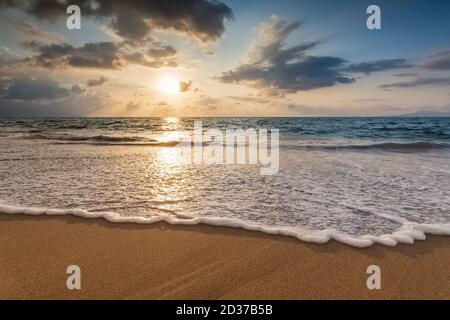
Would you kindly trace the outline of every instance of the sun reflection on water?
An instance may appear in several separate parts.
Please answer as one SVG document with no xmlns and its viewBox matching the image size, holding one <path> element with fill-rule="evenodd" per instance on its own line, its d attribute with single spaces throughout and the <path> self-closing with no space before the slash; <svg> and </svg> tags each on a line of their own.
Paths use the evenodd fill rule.
<svg viewBox="0 0 450 320">
<path fill-rule="evenodd" d="M 157 152 L 157 159 L 161 167 L 162 166 L 180 166 L 183 164 L 182 160 L 182 156 L 180 151 L 178 148 L 174 147 L 167 148 L 163 147 L 164 148 L 160 148 Z"/>
<path fill-rule="evenodd" d="M 179 128 L 179 125 L 180 119 L 175 117 L 167 117 L 163 119 L 163 122 L 161 126 L 163 130 L 175 130 Z"/>
</svg>

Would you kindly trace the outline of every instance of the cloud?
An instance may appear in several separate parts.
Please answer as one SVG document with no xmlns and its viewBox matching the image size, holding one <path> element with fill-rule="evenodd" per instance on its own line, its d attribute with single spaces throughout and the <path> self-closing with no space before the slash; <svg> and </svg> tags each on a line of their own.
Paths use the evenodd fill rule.
<svg viewBox="0 0 450 320">
<path fill-rule="evenodd" d="M 150 34 L 154 30 L 172 30 L 205 42 L 216 41 L 225 31 L 224 21 L 233 19 L 233 14 L 231 9 L 220 1 L 210 0 L 177 0 L 167 1 L 145 0 L 130 0 L 126 1 L 118 0 L 79 0 L 75 3 L 80 6 L 83 18 L 88 17 L 109 23 L 109 30 L 121 38 L 122 42 L 109 42 L 87 43 L 79 47 L 64 43 L 53 34 L 27 21 L 11 21 L 17 31 L 27 35 L 26 47 L 34 51 L 37 55 L 24 59 L 26 66 L 37 66 L 49 68 L 64 68 L 68 66 L 82 68 L 121 69 L 128 63 L 141 65 L 151 68 L 178 67 L 175 57 L 178 51 L 173 47 L 159 42 Z M 54 0 L 2 0 L 0 4 L 0 8 L 5 6 L 18 9 L 42 20 L 54 21 L 67 18 L 66 10 L 68 5 L 66 1 Z"/>
<path fill-rule="evenodd" d="M 128 47 L 132 50 L 130 52 L 122 54 L 122 58 L 126 61 L 132 63 L 152 68 L 175 67 L 179 66 L 176 61 L 172 56 L 161 56 L 153 57 L 143 52 L 139 49 L 136 51 L 136 48 Z"/>
<path fill-rule="evenodd" d="M 419 77 L 411 81 L 399 82 L 390 84 L 386 84 L 379 86 L 385 90 L 389 90 L 395 88 L 413 88 L 427 86 L 449 86 L 450 84 L 450 77 L 442 77 L 444 78 L 436 77 Z"/>
<path fill-rule="evenodd" d="M 23 19 L 19 20 L 18 18 L 7 18 L 7 21 L 11 24 L 15 31 L 19 32 L 21 35 L 25 36 L 28 40 L 32 39 L 37 40 L 44 42 L 52 42 L 61 41 L 63 38 L 63 36 L 57 33 L 48 31 L 41 27 L 31 22 L 25 21 Z"/>
<path fill-rule="evenodd" d="M 413 65 L 408 64 L 405 59 L 387 59 L 385 60 L 379 60 L 370 62 L 366 62 L 355 64 L 351 64 L 344 70 L 353 73 L 363 73 L 367 75 L 375 72 L 379 72 L 396 69 L 407 68 Z"/>
<path fill-rule="evenodd" d="M 285 91 L 291 93 L 332 86 L 338 83 L 350 84 L 355 80 L 342 74 L 339 69 L 343 65 L 344 60 L 334 57 L 315 57 L 309 56 L 298 62 L 267 67 L 251 66 L 241 66 L 234 70 L 223 73 L 218 79 L 223 82 L 228 83 L 237 83 L 246 82 L 252 87 L 279 90 Z"/>
<path fill-rule="evenodd" d="M 46 77 L 38 77 L 34 78 L 25 76 L 4 81 L 2 86 L 1 83 L 0 96 L 0 100 L 20 100 L 24 101 L 41 100 L 55 100 L 64 98 L 81 93 L 83 90 L 80 86 L 76 85 L 69 87 L 62 86 L 56 81 Z"/>
<path fill-rule="evenodd" d="M 133 111 L 139 109 L 141 106 L 141 102 L 133 102 L 131 101 L 126 104 L 126 109 L 129 111 Z"/>
<path fill-rule="evenodd" d="M 294 92 L 332 86 L 339 83 L 349 84 L 355 80 L 345 75 L 342 71 L 346 63 L 345 59 L 329 56 L 314 56 L 307 54 L 309 50 L 317 46 L 319 41 L 303 43 L 285 49 L 285 41 L 291 32 L 301 27 L 301 22 L 288 23 L 273 15 L 269 20 L 261 25 L 256 39 L 248 51 L 244 60 L 237 68 L 224 72 L 214 79 L 226 83 L 243 83 L 251 87 L 263 89 L 270 93 L 285 92 L 295 93 Z"/>
<path fill-rule="evenodd" d="M 25 59 L 26 62 L 39 66 L 49 68 L 64 68 L 68 66 L 80 68 L 119 69 L 124 67 L 129 63 L 137 64 L 152 68 L 174 67 L 178 66 L 173 56 L 177 51 L 169 46 L 160 47 L 160 43 L 148 43 L 155 46 L 152 50 L 145 47 L 131 45 L 126 42 L 116 43 L 110 42 L 88 43 L 80 47 L 74 47 L 71 45 L 63 43 L 51 44 L 45 44 L 35 41 L 29 41 L 24 43 L 25 47 L 36 52 L 35 56 Z"/>
<path fill-rule="evenodd" d="M 359 98 L 355 99 L 351 99 L 350 101 L 366 103 L 382 102 L 386 101 L 386 99 L 380 98 Z M 347 100 L 342 100 L 345 101 L 349 101 Z"/>
<path fill-rule="evenodd" d="M 387 104 L 369 105 L 344 105 L 339 107 L 315 105 L 289 104 L 281 106 L 288 114 L 297 116 L 320 117 L 332 117 L 355 116 L 355 110 L 357 110 L 357 115 L 367 117 L 392 116 L 396 117 L 401 116 L 444 116 L 448 115 L 450 111 L 450 105 L 425 106 L 421 105 L 411 106 L 403 106 Z"/>
<path fill-rule="evenodd" d="M 426 62 L 421 66 L 424 68 L 436 71 L 441 71 L 450 70 L 450 50 L 446 50 L 448 51 L 443 51 L 429 56 Z"/>
<path fill-rule="evenodd" d="M 76 95 L 71 95 L 61 99 L 55 100 L 50 103 L 46 100 L 6 100 L 0 99 L 0 117 L 4 116 L 11 117 L 44 117 L 54 116 L 70 117 L 87 116 L 94 114 L 100 110 L 107 110 L 102 114 L 109 114 L 111 104 L 104 101 L 102 97 L 95 95 L 90 95 L 78 94 Z"/>
<path fill-rule="evenodd" d="M 400 77 L 414 77 L 418 76 L 418 74 L 414 72 L 405 72 L 403 73 L 398 73 L 393 75 L 393 76 Z"/>
<path fill-rule="evenodd" d="M 179 88 L 180 92 L 185 92 L 189 90 L 190 90 L 192 83 L 192 81 L 185 82 L 181 81 L 179 83 Z"/>
<path fill-rule="evenodd" d="M 246 55 L 245 62 L 248 64 L 259 64 L 267 62 L 275 63 L 288 61 L 300 57 L 304 55 L 305 51 L 316 46 L 319 42 L 313 42 L 301 44 L 287 49 L 284 48 L 284 43 L 290 33 L 299 28 L 303 24 L 299 21 L 288 23 L 275 16 L 271 16 L 269 20 L 263 23 L 259 27 L 259 32 L 255 41 L 251 45 Z"/>
<path fill-rule="evenodd" d="M 92 87 L 96 86 L 100 86 L 109 80 L 106 77 L 102 76 L 98 79 L 89 79 L 87 82 L 87 86 Z"/>
<path fill-rule="evenodd" d="M 3 65 L 4 60 L 10 60 L 7 62 L 10 62 L 12 60 L 17 60 L 17 59 L 22 56 L 12 51 L 11 50 L 9 47 L 5 46 L 0 46 L 0 59 L 1 59 L 0 63 L 0 67 L 4 66 Z"/>
<path fill-rule="evenodd" d="M 173 30 L 201 40 L 207 42 L 217 40 L 225 31 L 224 21 L 233 19 L 233 12 L 229 7 L 220 1 L 210 0 L 174 0 L 170 1 L 150 0 L 99 0 L 95 1 L 89 0 L 79 0 L 75 3 L 80 6 L 83 17 L 106 18 L 112 18 L 111 26 L 116 34 L 127 40 L 134 41 L 141 41 L 154 29 Z M 3 0 L 0 4 L 21 9 L 40 19 L 55 20 L 66 17 L 67 2 L 56 0 Z"/>
<path fill-rule="evenodd" d="M 301 27 L 303 23 L 299 20 L 289 23 L 276 16 L 272 16 L 258 27 L 258 32 L 255 39 L 247 51 L 241 64 L 234 69 L 223 72 L 214 79 L 224 83 L 244 84 L 250 87 L 261 89 L 268 95 L 282 95 L 286 93 L 292 93 L 333 86 L 339 84 L 350 84 L 356 81 L 350 74 L 355 73 L 362 73 L 368 75 L 377 72 L 412 67 L 405 59 L 390 59 L 352 64 L 342 58 L 331 56 L 320 56 L 312 55 L 310 51 L 320 45 L 322 41 L 312 41 L 300 43 L 286 48 L 286 41 L 290 34 Z"/>
<path fill-rule="evenodd" d="M 224 106 L 224 99 L 206 96 L 202 96 L 194 101 L 193 101 L 195 105 L 199 106 L 201 108 L 208 110 L 215 110 L 220 106 Z"/>
<path fill-rule="evenodd" d="M 227 98 L 240 102 L 244 102 L 257 103 L 265 104 L 270 102 L 270 100 L 261 97 L 249 96 L 227 96 Z"/>
<path fill-rule="evenodd" d="M 166 45 L 166 46 L 154 48 L 151 48 L 148 53 L 149 53 L 149 55 L 155 58 L 160 58 L 171 57 L 177 54 L 177 50 L 171 46 Z"/>
<path fill-rule="evenodd" d="M 24 44 L 26 48 L 30 49 L 38 53 L 32 58 L 28 58 L 28 61 L 34 62 L 36 65 L 51 68 L 63 68 L 67 66 L 87 68 L 117 69 L 124 65 L 124 61 L 118 56 L 119 45 L 115 43 L 110 42 L 88 43 L 80 47 L 74 47 L 68 44 L 52 44 L 48 45 L 40 43 L 36 41 L 29 41 Z"/>
</svg>

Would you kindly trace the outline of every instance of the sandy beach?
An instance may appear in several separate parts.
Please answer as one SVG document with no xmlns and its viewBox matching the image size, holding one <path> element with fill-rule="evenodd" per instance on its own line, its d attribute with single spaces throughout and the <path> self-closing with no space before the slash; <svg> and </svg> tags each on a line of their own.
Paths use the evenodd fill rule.
<svg viewBox="0 0 450 320">
<path fill-rule="evenodd" d="M 0 215 L 0 299 L 216 299 L 450 299 L 450 238 L 429 236 L 427 240 L 413 245 L 400 245 L 394 248 L 377 245 L 364 249 L 353 248 L 334 241 L 324 245 L 302 243 L 295 239 L 227 228 L 212 227 L 203 225 L 190 227 L 173 226 L 163 223 L 152 225 L 114 224 L 99 219 L 91 220 L 74 217 L 18 216 Z M 368 290 L 366 286 L 366 269 L 371 264 L 380 265 L 382 274 L 382 290 Z M 77 265 L 81 268 L 82 290 L 67 290 L 66 285 L 66 270 L 69 265 Z"/>
</svg>

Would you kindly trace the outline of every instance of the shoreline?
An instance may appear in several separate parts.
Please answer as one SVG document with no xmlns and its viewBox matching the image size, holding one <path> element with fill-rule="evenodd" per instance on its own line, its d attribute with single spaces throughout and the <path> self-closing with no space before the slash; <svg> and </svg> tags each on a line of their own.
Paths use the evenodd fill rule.
<svg viewBox="0 0 450 320">
<path fill-rule="evenodd" d="M 450 236 L 450 224 L 439 225 L 433 224 L 406 223 L 400 219 L 393 217 L 387 218 L 403 224 L 400 228 L 390 234 L 353 236 L 334 230 L 302 230 L 294 227 L 282 226 L 272 226 L 262 225 L 238 219 L 214 217 L 198 217 L 190 219 L 172 219 L 168 217 L 161 216 L 147 217 L 123 216 L 114 212 L 91 212 L 80 208 L 68 209 L 33 207 L 28 207 L 6 204 L 0 201 L 0 215 L 19 215 L 40 216 L 57 217 L 70 216 L 89 220 L 96 219 L 101 219 L 109 223 L 128 224 L 150 225 L 160 223 L 165 223 L 174 226 L 200 226 L 202 225 L 223 228 L 230 228 L 253 232 L 257 232 L 269 235 L 281 236 L 286 237 L 307 243 L 325 244 L 331 241 L 336 241 L 342 244 L 357 248 L 366 248 L 379 244 L 390 247 L 394 247 L 403 244 L 413 244 L 417 241 L 425 240 L 427 236 Z"/>
<path fill-rule="evenodd" d="M 355 248 L 332 240 L 325 244 L 306 243 L 283 235 L 270 235 L 255 231 L 205 225 L 182 226 L 160 222 L 149 225 L 111 223 L 103 219 L 88 219 L 71 216 L 40 216 L 0 214 L 0 299 L 7 299 L 450 299 L 450 237 L 427 235 L 427 240 L 390 247 L 375 244 L 368 248 Z M 67 290 L 66 285 L 67 275 L 66 270 L 69 265 L 79 265 L 82 273 L 82 290 Z M 381 290 L 369 290 L 365 284 L 369 276 L 366 272 L 368 265 L 379 265 L 381 269 Z"/>
</svg>

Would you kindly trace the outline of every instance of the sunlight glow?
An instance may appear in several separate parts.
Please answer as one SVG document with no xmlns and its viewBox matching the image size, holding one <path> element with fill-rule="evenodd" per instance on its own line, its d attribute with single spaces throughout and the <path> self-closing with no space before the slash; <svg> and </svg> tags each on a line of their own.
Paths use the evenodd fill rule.
<svg viewBox="0 0 450 320">
<path fill-rule="evenodd" d="M 167 117 L 163 119 L 163 122 L 161 126 L 165 133 L 174 133 L 174 129 L 175 131 L 179 126 L 179 119 L 175 117 Z"/>
<path fill-rule="evenodd" d="M 174 95 L 180 92 L 180 85 L 178 80 L 174 77 L 164 77 L 160 82 L 158 87 L 160 91 L 164 94 L 169 95 Z"/>
</svg>

